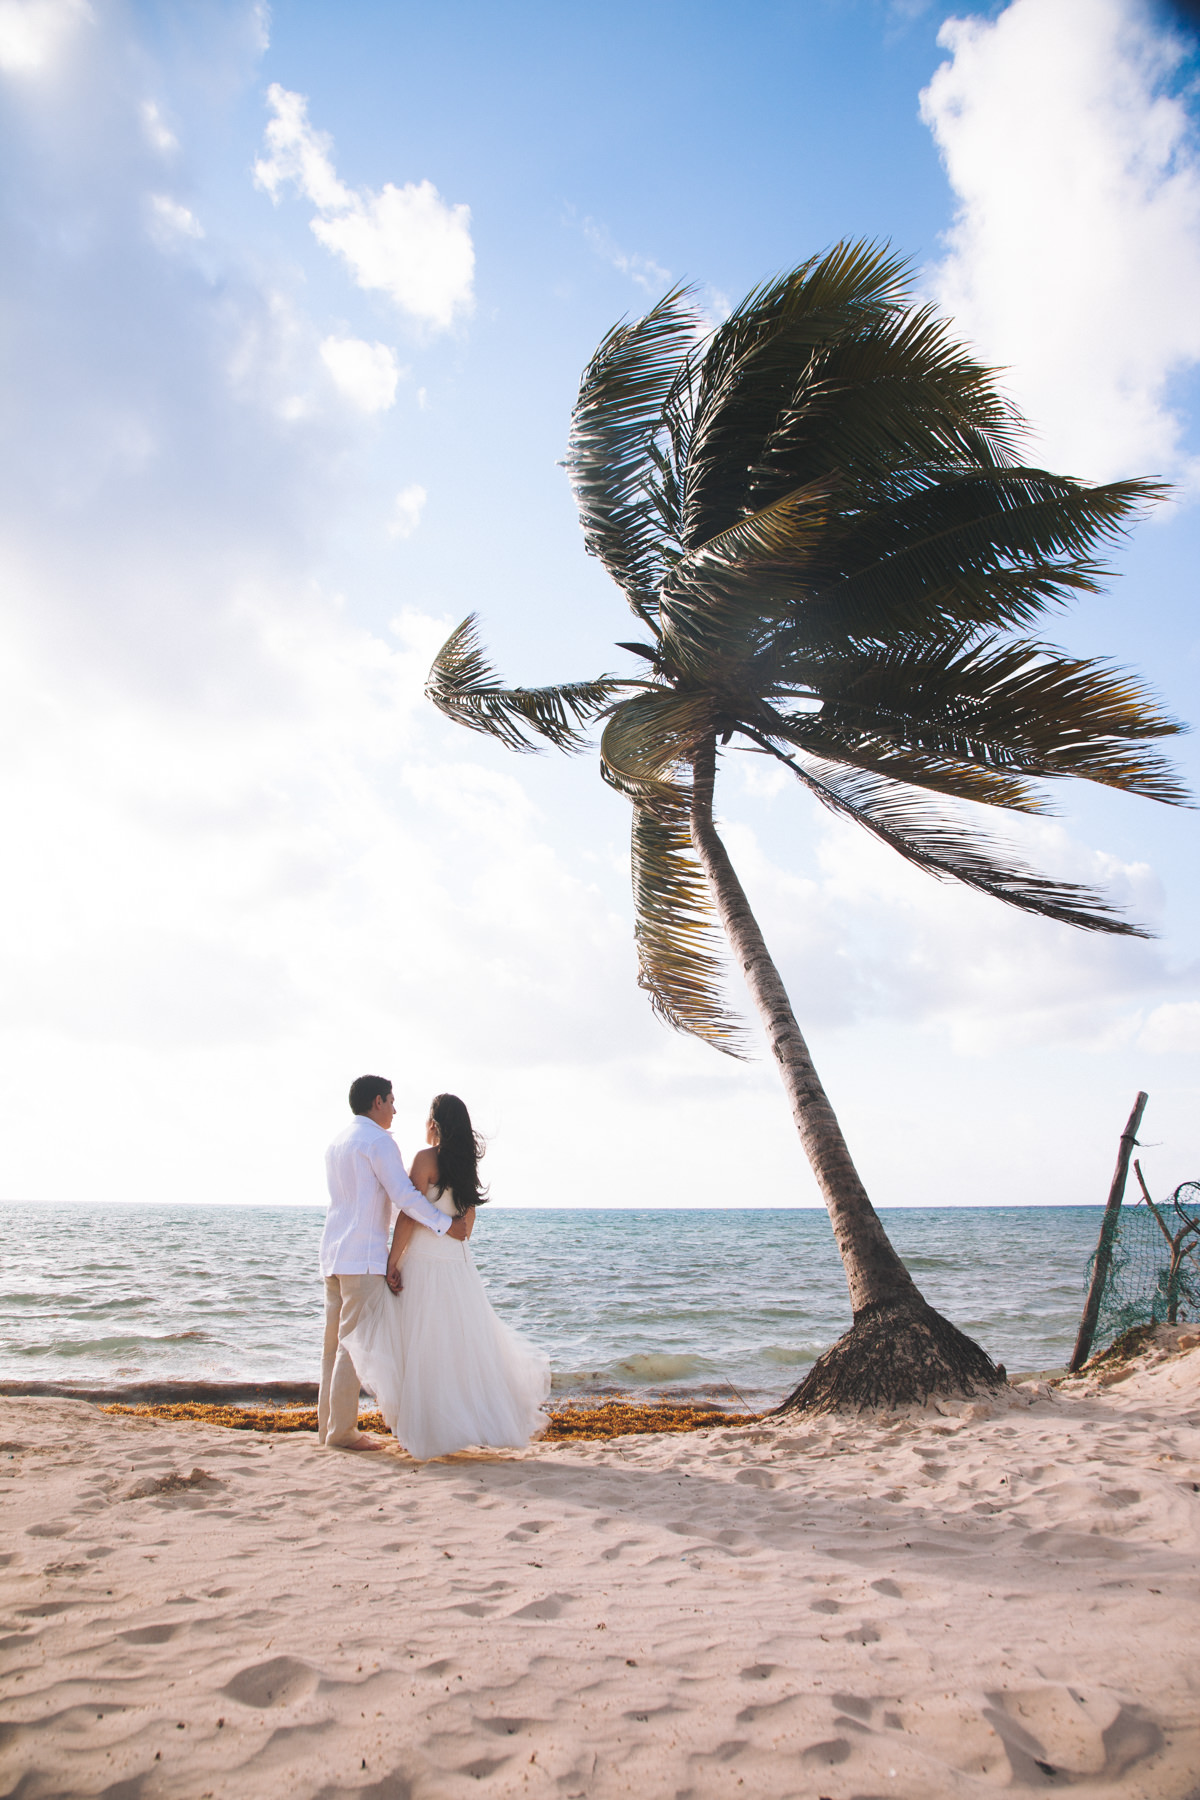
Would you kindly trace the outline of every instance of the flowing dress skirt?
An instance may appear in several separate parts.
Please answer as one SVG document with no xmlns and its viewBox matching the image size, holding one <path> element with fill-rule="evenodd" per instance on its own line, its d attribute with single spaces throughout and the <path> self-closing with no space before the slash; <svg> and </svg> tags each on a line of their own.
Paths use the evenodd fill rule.
<svg viewBox="0 0 1200 1800">
<path fill-rule="evenodd" d="M 415 1233 L 402 1265 L 402 1292 L 395 1296 L 385 1285 L 344 1341 L 363 1385 L 375 1396 L 389 1429 L 417 1461 L 437 1457 L 471 1446 L 522 1448 L 545 1426 L 542 1409 L 550 1390 L 549 1357 L 497 1318 L 467 1244 L 420 1229 Z"/>
</svg>

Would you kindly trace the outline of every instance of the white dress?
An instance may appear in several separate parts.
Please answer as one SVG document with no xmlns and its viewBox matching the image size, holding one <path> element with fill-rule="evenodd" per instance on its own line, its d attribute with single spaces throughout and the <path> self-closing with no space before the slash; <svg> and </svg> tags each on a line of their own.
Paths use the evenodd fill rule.
<svg viewBox="0 0 1200 1800">
<path fill-rule="evenodd" d="M 468 1244 L 417 1227 L 402 1262 L 402 1292 L 395 1296 L 385 1285 L 344 1340 L 362 1384 L 375 1396 L 389 1429 L 416 1460 L 427 1460 L 471 1446 L 523 1448 L 546 1423 L 542 1409 L 550 1389 L 549 1357 L 500 1320 L 491 1305 Z M 453 1195 L 430 1186 L 426 1195 L 441 1211 L 454 1216 Z"/>
</svg>

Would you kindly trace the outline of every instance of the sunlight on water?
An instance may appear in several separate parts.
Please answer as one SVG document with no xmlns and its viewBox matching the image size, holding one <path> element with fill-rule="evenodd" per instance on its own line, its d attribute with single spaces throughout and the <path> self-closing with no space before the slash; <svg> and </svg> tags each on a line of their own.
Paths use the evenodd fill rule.
<svg viewBox="0 0 1200 1800">
<path fill-rule="evenodd" d="M 663 1388 L 728 1397 L 731 1388 L 756 1405 L 783 1395 L 850 1321 L 845 1283 L 826 1216 L 818 1211 L 525 1211 L 490 1208 L 481 1213 L 472 1248 L 498 1311 L 550 1351 L 556 1391 Z M 315 1379 L 319 1365 L 322 1306 L 316 1256 L 324 1214 L 316 1208 L 107 1207 L 91 1212 L 84 1227 L 77 1209 L 0 1205 L 0 1378 L 11 1380 L 115 1381 L 189 1379 Z M 1101 1209 L 1097 1208 L 900 1209 L 883 1214 L 890 1235 L 928 1298 L 1012 1370 L 1062 1366 L 1071 1352 Z"/>
</svg>

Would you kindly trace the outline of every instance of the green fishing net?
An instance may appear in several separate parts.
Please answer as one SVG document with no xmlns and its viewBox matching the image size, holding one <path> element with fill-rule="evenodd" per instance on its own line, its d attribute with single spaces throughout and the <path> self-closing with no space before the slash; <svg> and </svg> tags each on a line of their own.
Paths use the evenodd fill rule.
<svg viewBox="0 0 1200 1800">
<path fill-rule="evenodd" d="M 1166 1201 L 1125 1204 L 1118 1213 L 1110 1263 L 1102 1293 L 1091 1354 L 1100 1351 L 1131 1328 L 1156 1322 L 1178 1323 L 1200 1321 L 1200 1181 L 1183 1182 Z M 1097 1252 L 1093 1254 L 1088 1270 L 1089 1283 Z"/>
</svg>

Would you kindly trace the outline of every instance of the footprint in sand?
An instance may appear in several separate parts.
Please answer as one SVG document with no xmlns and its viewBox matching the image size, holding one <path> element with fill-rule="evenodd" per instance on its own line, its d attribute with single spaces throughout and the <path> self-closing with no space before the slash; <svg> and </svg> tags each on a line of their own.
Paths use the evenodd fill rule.
<svg viewBox="0 0 1200 1800">
<path fill-rule="evenodd" d="M 578 1598 L 578 1596 L 556 1593 L 530 1603 L 507 1616 L 514 1619 L 553 1620 L 559 1616 L 565 1605 Z"/>
<path fill-rule="evenodd" d="M 284 1656 L 242 1669 L 220 1690 L 240 1704 L 255 1710 L 287 1706 L 305 1699 L 315 1691 L 319 1680 L 318 1672 L 311 1665 L 298 1659 Z"/>
<path fill-rule="evenodd" d="M 1070 1779 L 1091 1776 L 1114 1782 L 1124 1776 L 1134 1765 L 1159 1752 L 1165 1739 L 1160 1725 L 1145 1709 L 1120 1702 L 1115 1696 L 1101 1691 L 1087 1696 L 1067 1686 L 1049 1685 L 1039 1688 L 990 1693 L 983 1715 L 1001 1740 L 1015 1781 L 1044 1786 L 1038 1776 Z"/>
<path fill-rule="evenodd" d="M 525 1730 L 529 1730 L 543 1722 L 530 1717 L 496 1717 L 478 1721 L 483 1729 L 496 1735 L 513 1736 Z"/>
<path fill-rule="evenodd" d="M 869 1721 L 873 1710 L 874 1703 L 868 1699 L 847 1693 L 835 1693 L 830 1696 L 832 1705 L 853 1720 L 864 1722 Z"/>
<path fill-rule="evenodd" d="M 125 1642 L 137 1645 L 166 1643 L 187 1629 L 187 1624 L 183 1622 L 157 1624 L 136 1628 L 118 1633 L 118 1637 Z"/>
<path fill-rule="evenodd" d="M 849 1741 L 840 1737 L 813 1744 L 801 1751 L 799 1760 L 804 1764 L 811 1766 L 834 1766 L 847 1760 L 852 1755 L 852 1747 Z"/>
</svg>

